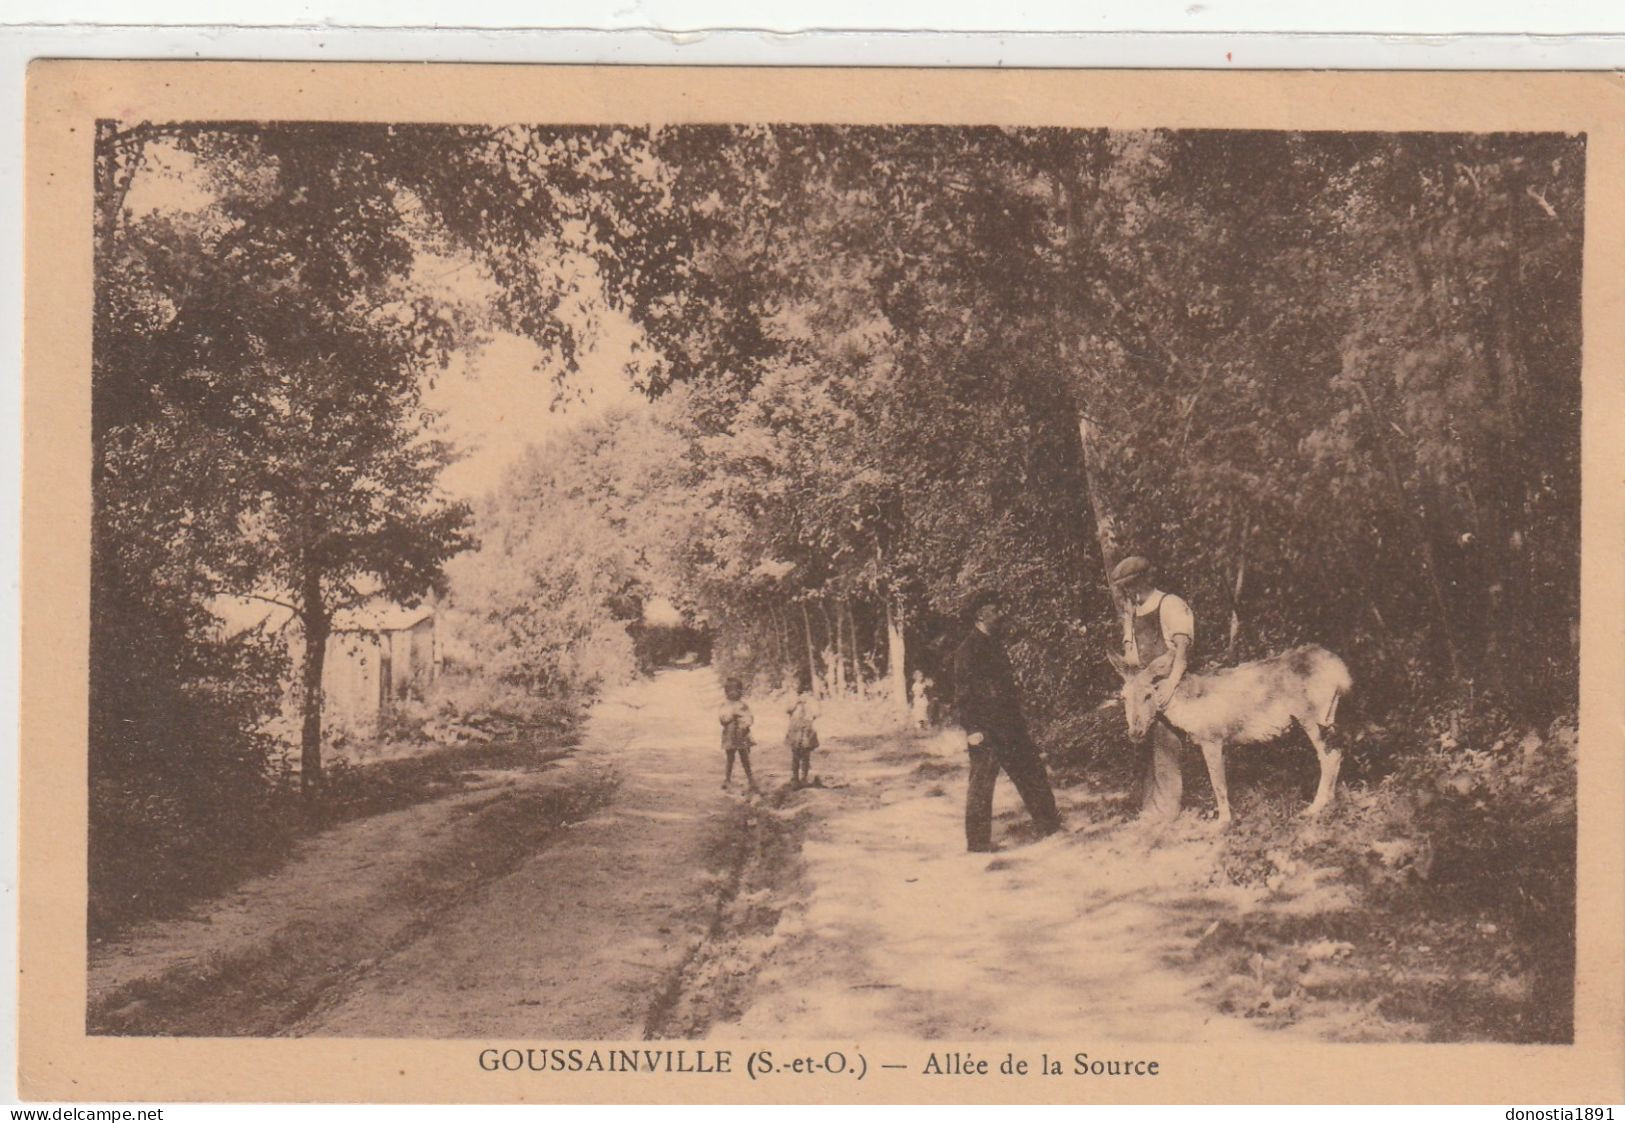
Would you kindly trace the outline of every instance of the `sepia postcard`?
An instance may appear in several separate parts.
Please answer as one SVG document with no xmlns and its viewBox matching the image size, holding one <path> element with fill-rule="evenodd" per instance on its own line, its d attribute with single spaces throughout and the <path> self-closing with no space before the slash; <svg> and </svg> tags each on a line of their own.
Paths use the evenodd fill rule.
<svg viewBox="0 0 1625 1123">
<path fill-rule="evenodd" d="M 1625 328 L 1625 85 L 1618 74 L 911 70 L 56 61 L 28 71 L 19 1072 L 24 1097 L 80 1101 L 989 1103 L 1482 1102 L 1587 1112 L 1625 1099 L 1625 757 L 1619 696 Z"/>
</svg>

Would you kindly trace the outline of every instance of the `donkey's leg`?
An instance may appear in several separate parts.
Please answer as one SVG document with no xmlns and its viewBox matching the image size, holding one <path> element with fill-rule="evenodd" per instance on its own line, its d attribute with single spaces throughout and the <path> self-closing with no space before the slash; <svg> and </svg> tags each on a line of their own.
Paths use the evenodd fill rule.
<svg viewBox="0 0 1625 1123">
<path fill-rule="evenodd" d="M 1325 729 L 1312 720 L 1300 723 L 1316 751 L 1320 764 L 1321 776 L 1314 800 L 1304 813 L 1307 817 L 1317 815 L 1332 802 L 1342 758 L 1342 750 L 1329 747 L 1325 735 Z"/>
<path fill-rule="evenodd" d="M 1232 817 L 1228 797 L 1223 757 L 1223 741 L 1204 741 L 1201 746 L 1217 805 L 1219 823 L 1221 827 L 1228 826 Z"/>
</svg>

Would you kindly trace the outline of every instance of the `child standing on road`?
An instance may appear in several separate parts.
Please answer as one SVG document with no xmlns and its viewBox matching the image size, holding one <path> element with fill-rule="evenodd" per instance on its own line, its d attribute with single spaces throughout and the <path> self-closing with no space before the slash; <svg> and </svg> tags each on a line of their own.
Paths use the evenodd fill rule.
<svg viewBox="0 0 1625 1123">
<path fill-rule="evenodd" d="M 807 690 L 801 690 L 788 708 L 789 720 L 786 735 L 786 745 L 790 749 L 792 762 L 792 785 L 799 788 L 809 782 L 812 753 L 820 745 L 814 722 L 818 715 L 816 704 Z"/>
<path fill-rule="evenodd" d="M 749 707 L 743 700 L 743 684 L 738 677 L 729 677 L 724 684 L 725 701 L 718 711 L 718 718 L 721 725 L 721 744 L 726 758 L 723 788 L 729 788 L 736 756 L 741 763 L 751 791 L 758 791 L 751 769 L 750 752 L 753 743 L 751 735 L 753 716 Z"/>
<path fill-rule="evenodd" d="M 931 722 L 934 686 L 934 681 L 926 677 L 923 671 L 917 669 L 913 672 L 912 685 L 912 698 L 910 708 L 911 725 L 918 731 L 927 730 Z"/>
</svg>

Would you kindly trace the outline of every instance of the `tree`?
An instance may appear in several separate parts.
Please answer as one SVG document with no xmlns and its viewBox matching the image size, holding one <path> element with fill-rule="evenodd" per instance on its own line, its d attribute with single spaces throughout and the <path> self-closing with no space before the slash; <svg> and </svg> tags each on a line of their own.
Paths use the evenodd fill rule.
<svg viewBox="0 0 1625 1123">
<path fill-rule="evenodd" d="M 469 508 L 437 494 L 438 475 L 451 456 L 445 443 L 420 437 L 415 428 L 417 380 L 400 379 L 391 395 L 383 391 L 378 371 L 348 372 L 311 362 L 265 382 L 268 395 L 241 401 L 230 457 L 211 457 L 213 470 L 231 473 L 258 498 L 240 505 L 241 534 L 222 543 L 217 561 L 223 590 L 280 602 L 294 611 L 301 627 L 301 782 L 307 794 L 316 794 L 322 775 L 322 685 L 326 650 L 337 613 L 377 597 L 409 604 L 444 585 L 443 564 L 468 545 Z"/>
<path fill-rule="evenodd" d="M 692 213 L 686 271 L 693 290 L 632 310 L 662 355 L 679 357 L 662 376 L 691 386 L 685 414 L 715 526 L 696 542 L 696 580 L 739 630 L 763 629 L 769 650 L 783 652 L 780 604 L 799 605 L 802 637 L 810 647 L 826 606 L 831 674 L 854 664 L 885 665 L 901 707 L 910 631 L 936 634 L 992 556 L 1008 556 L 1032 505 L 1061 504 L 1066 516 L 1036 515 L 1029 528 L 1060 537 L 1069 557 L 1083 520 L 1069 475 L 1051 492 L 1040 479 L 1076 456 L 1046 457 L 1057 438 L 1068 448 L 1053 413 L 1053 375 L 1026 361 L 970 309 L 982 306 L 1040 323 L 1044 309 L 1021 305 L 1049 276 L 1024 268 L 1041 205 L 1017 189 L 999 130 L 798 128 L 663 130 L 654 149 L 671 163 L 674 207 Z M 1075 575 L 1034 560 L 1025 572 L 1060 583 L 1062 612 L 1034 607 L 1034 620 L 1061 621 L 1075 614 Z M 1001 481 L 994 495 L 967 493 L 966 457 Z M 817 679 L 817 658 L 807 655 L 807 674 Z"/>
<path fill-rule="evenodd" d="M 643 619 L 645 606 L 655 595 L 682 600 L 672 583 L 671 549 L 686 528 L 690 501 L 673 483 L 683 451 L 679 438 L 647 411 L 616 410 L 529 450 L 478 513 L 486 537 L 483 548 L 452 565 L 452 597 L 458 612 L 471 619 L 472 638 L 482 657 L 482 672 L 532 693 L 580 697 L 636 671 L 631 630 Z"/>
<path fill-rule="evenodd" d="M 1571 658 L 1565 627 L 1515 608 L 1538 586 L 1571 607 L 1575 495 L 1579 146 L 1576 139 L 1047 130 L 827 129 L 803 127 L 670 130 L 653 141 L 673 169 L 673 207 L 690 212 L 686 267 L 702 297 L 673 296 L 640 317 L 663 354 L 683 357 L 668 375 L 701 384 L 708 458 L 731 479 L 760 556 L 795 562 L 789 597 L 899 589 L 906 620 L 947 613 L 970 583 L 1006 579 L 1026 595 L 1054 582 L 1030 615 L 1046 659 L 1077 646 L 1076 628 L 1109 627 L 1110 603 L 1073 568 L 1098 549 L 1097 576 L 1127 547 L 1155 554 L 1220 634 L 1207 649 L 1236 657 L 1312 638 L 1353 653 L 1365 682 L 1391 674 L 1395 641 L 1467 691 L 1513 672 L 1531 685 Z M 1506 634 L 1542 634 L 1540 671 L 1506 660 Z M 870 322 L 857 364 L 840 341 Z M 1560 548 L 1537 559 L 1529 526 Z M 1536 451 L 1545 434 L 1562 434 L 1558 455 Z M 993 553 L 1017 579 L 978 568 Z M 888 549 L 860 548 L 863 535 L 884 535 Z M 1065 504 L 1034 495 L 1039 488 L 1071 494 Z"/>
<path fill-rule="evenodd" d="M 321 675 L 335 612 L 375 594 L 411 602 L 437 585 L 444 560 L 467 544 L 467 510 L 436 495 L 436 479 L 451 450 L 425 432 L 420 406 L 424 380 L 447 351 L 457 327 L 455 314 L 413 289 L 411 272 L 423 237 L 384 162 L 327 138 L 326 144 L 195 130 L 178 135 L 205 173 L 210 197 L 193 212 L 131 216 L 105 227 L 96 362 L 99 519 L 106 543 L 156 530 L 154 515 L 170 527 L 171 563 L 189 568 L 200 591 L 249 595 L 284 604 L 297 614 L 303 635 L 301 781 L 309 795 L 318 791 L 321 777 Z M 161 476 L 162 509 L 117 506 L 119 472 L 127 478 Z M 118 526 L 120 513 L 138 513 L 146 525 Z"/>
<path fill-rule="evenodd" d="M 668 565 L 690 579 L 694 605 L 780 665 L 808 650 L 806 673 L 863 681 L 883 662 L 894 684 L 917 653 L 925 660 L 971 586 L 1002 582 L 1028 632 L 1014 654 L 1045 697 L 1071 697 L 1103 681 L 1083 651 L 1114 613 L 1099 576 L 1127 546 L 1157 554 L 1206 620 L 1229 620 L 1229 656 L 1314 637 L 1386 667 L 1376 647 L 1422 637 L 1423 661 L 1470 685 L 1506 676 L 1508 636 L 1535 628 L 1550 661 L 1564 654 L 1555 629 L 1528 608 L 1548 592 L 1569 604 L 1572 563 L 1532 542 L 1572 540 L 1578 467 L 1571 449 L 1547 457 L 1523 417 L 1539 414 L 1548 432 L 1573 433 L 1578 323 L 1577 294 L 1580 154 L 1575 139 L 1100 130 L 681 126 L 656 130 L 315 126 L 159 131 L 207 169 L 216 204 L 192 223 L 120 215 L 130 156 L 105 160 L 100 228 L 118 233 L 100 261 L 118 299 L 98 307 L 98 369 L 126 373 L 101 385 L 98 434 L 126 422 L 161 429 L 168 410 L 226 431 L 266 384 L 313 388 L 366 371 L 428 371 L 480 321 L 522 331 L 554 348 L 556 388 L 567 383 L 599 299 L 633 316 L 645 336 L 635 372 L 650 394 L 673 397 L 667 420 L 682 442 L 675 489 L 695 496 Z M 487 283 L 478 314 L 460 315 L 423 283 L 429 258 L 468 264 Z M 247 469 L 197 516 L 232 531 L 264 523 Z M 142 151 L 153 134 L 111 133 L 106 152 Z M 232 575 L 278 569 L 271 556 L 243 554 Z"/>
</svg>

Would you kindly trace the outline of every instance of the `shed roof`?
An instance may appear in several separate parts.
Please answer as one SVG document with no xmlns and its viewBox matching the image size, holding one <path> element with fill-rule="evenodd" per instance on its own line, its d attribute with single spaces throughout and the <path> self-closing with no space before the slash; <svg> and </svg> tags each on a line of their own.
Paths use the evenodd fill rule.
<svg viewBox="0 0 1625 1123">
<path fill-rule="evenodd" d="M 336 632 L 391 632 L 413 628 L 435 615 L 435 606 L 427 602 L 410 608 L 380 598 L 334 614 L 333 627 Z M 221 622 L 225 636 L 231 638 L 255 628 L 274 634 L 286 628 L 293 619 L 293 612 L 286 607 L 251 597 L 224 595 L 211 599 L 209 609 Z"/>
<path fill-rule="evenodd" d="M 432 604 L 424 603 L 411 609 L 392 602 L 378 600 L 335 614 L 334 624 L 335 630 L 360 631 L 397 631 L 409 629 L 434 616 L 436 610 Z"/>
</svg>

